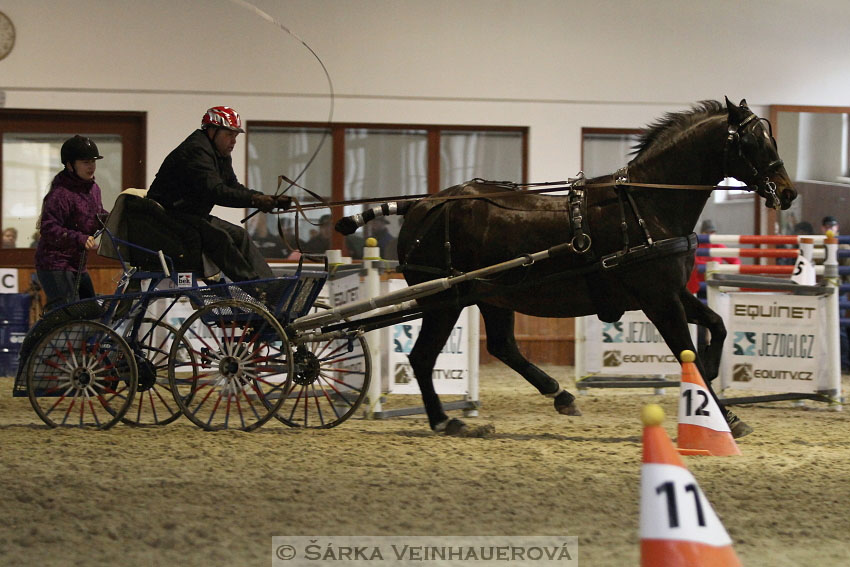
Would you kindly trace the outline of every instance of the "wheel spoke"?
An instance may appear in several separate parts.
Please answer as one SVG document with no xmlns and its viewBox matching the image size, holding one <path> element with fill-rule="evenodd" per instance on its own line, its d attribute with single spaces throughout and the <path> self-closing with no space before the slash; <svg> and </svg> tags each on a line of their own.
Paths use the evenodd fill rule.
<svg viewBox="0 0 850 567">
<path fill-rule="evenodd" d="M 314 341 L 307 341 L 299 346 L 294 354 L 296 371 L 293 380 L 293 385 L 289 390 L 278 418 L 289 426 L 322 428 L 335 427 L 353 415 L 361 405 L 367 394 L 371 371 L 371 361 L 368 346 L 362 336 L 353 336 L 349 339 L 337 339 Z M 317 302 L 314 306 L 314 312 L 329 308 Z"/>
<path fill-rule="evenodd" d="M 113 330 L 98 322 L 79 320 L 64 323 L 46 333 L 34 347 L 26 363 L 27 389 L 30 401 L 40 418 L 50 427 L 63 426 L 86 427 L 105 429 L 114 425 L 130 408 L 137 383 L 136 369 L 127 343 Z"/>
<path fill-rule="evenodd" d="M 279 324 L 263 307 L 237 300 L 224 300 L 201 308 L 186 320 L 178 331 L 169 355 L 168 374 L 172 392 L 189 389 L 194 400 L 190 401 L 174 397 L 185 415 L 198 426 L 210 430 L 235 428 L 247 431 L 257 428 L 271 418 L 283 401 L 280 381 L 286 384 L 293 371 L 287 336 Z M 182 342 L 197 358 L 197 364 L 193 365 L 193 375 L 188 384 L 180 374 L 186 367 L 176 360 L 177 343 Z"/>
</svg>

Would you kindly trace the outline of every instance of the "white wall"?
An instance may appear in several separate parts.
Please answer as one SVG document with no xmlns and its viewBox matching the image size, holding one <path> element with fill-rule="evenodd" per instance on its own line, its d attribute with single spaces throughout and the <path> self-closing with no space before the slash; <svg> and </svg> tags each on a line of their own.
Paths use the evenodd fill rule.
<svg viewBox="0 0 850 567">
<path fill-rule="evenodd" d="M 850 3 L 845 0 L 714 0 L 701 2 L 670 0 L 255 0 L 257 5 L 301 37 L 319 54 L 330 72 L 336 92 L 334 121 L 518 125 L 530 126 L 530 179 L 535 181 L 563 179 L 579 170 L 581 127 L 641 127 L 667 111 L 684 109 L 694 101 L 709 98 L 746 98 L 762 116 L 770 104 L 847 105 L 850 89 L 849 36 Z M 0 8 L 16 23 L 17 40 L 14 52 L 0 63 L 0 87 L 10 108 L 142 110 L 148 112 L 147 180 L 149 184 L 164 156 L 196 126 L 205 107 L 224 103 L 236 107 L 246 120 L 327 120 L 329 104 L 328 88 L 319 64 L 297 40 L 232 0 L 66 0 L 5 0 Z M 244 180 L 244 145 L 240 144 L 234 156 L 238 175 Z"/>
</svg>

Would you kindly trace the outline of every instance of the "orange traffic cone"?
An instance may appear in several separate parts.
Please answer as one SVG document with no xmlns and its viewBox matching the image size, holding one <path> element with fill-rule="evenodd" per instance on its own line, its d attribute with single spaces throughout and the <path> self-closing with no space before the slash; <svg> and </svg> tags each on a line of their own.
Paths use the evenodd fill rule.
<svg viewBox="0 0 850 567">
<path fill-rule="evenodd" d="M 664 411 L 659 405 L 651 404 L 644 407 L 641 417 L 644 424 L 643 441 L 643 457 L 641 471 L 640 526 L 641 548 L 641 567 L 741 567 L 740 562 L 731 545 L 731 539 L 692 475 L 686 468 L 663 427 Z"/>
<path fill-rule="evenodd" d="M 679 452 L 686 455 L 700 455 L 723 456 L 742 455 L 731 433 L 730 429 L 716 402 L 710 393 L 694 362 L 695 354 L 688 349 L 681 352 L 682 373 L 678 414 L 678 433 L 677 444 Z"/>
</svg>

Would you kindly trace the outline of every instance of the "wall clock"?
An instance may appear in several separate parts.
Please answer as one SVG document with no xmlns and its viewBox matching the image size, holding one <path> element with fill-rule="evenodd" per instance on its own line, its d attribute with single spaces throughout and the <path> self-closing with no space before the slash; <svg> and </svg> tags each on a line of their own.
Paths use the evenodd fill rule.
<svg viewBox="0 0 850 567">
<path fill-rule="evenodd" d="M 16 35 L 14 26 L 10 18 L 4 13 L 0 11 L 0 60 L 4 59 L 13 49 Z"/>
</svg>

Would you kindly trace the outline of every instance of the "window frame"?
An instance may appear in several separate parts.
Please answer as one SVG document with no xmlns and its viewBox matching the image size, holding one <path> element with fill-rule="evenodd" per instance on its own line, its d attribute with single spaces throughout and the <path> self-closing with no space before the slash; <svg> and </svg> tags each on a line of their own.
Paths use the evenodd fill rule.
<svg viewBox="0 0 850 567">
<path fill-rule="evenodd" d="M 143 111 L 103 111 L 0 108 L 0 138 L 7 133 L 53 133 L 73 135 L 80 133 L 103 134 L 117 134 L 121 136 L 122 144 L 122 165 L 121 163 L 123 189 L 129 187 L 146 187 L 147 135 L 147 113 Z M 7 267 L 18 267 L 31 268 L 33 264 L 34 250 L 29 248 L 0 249 L 0 265 Z M 94 254 L 89 254 L 89 266 L 114 265 L 115 261 L 102 258 Z M 3 204 L 3 188 L 2 169 L 0 167 L 0 208 Z M 3 158 L 2 144 L 0 144 L 0 164 Z M 56 170 L 57 174 L 62 167 L 58 163 Z"/>
<path fill-rule="evenodd" d="M 522 174 L 519 183 L 527 183 L 528 175 L 529 126 L 471 125 L 431 124 L 399 123 L 335 122 L 250 120 L 245 123 L 246 147 L 252 128 L 275 129 L 310 129 L 327 131 L 328 139 L 323 143 L 331 145 L 331 191 L 330 200 L 340 202 L 345 200 L 345 138 L 347 130 L 414 130 L 425 131 L 427 139 L 427 192 L 433 195 L 445 188 L 440 186 L 440 149 L 442 132 L 504 132 L 519 133 L 522 138 L 521 146 Z M 342 249 L 344 245 L 344 236 L 334 231 L 331 242 L 334 248 Z M 343 207 L 334 207 L 331 212 L 334 223 L 342 217 Z M 246 151 L 245 167 L 248 172 L 249 156 Z"/>
</svg>

